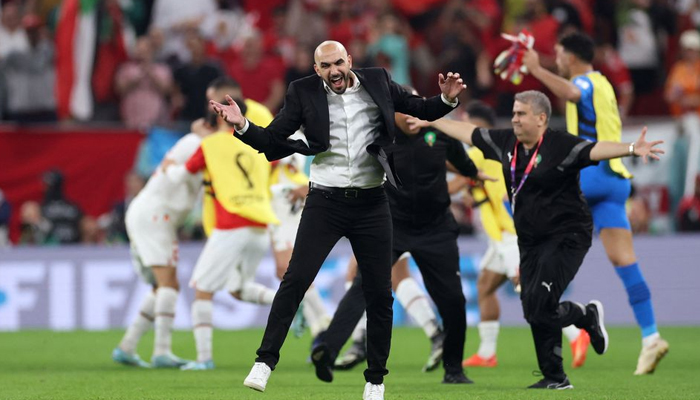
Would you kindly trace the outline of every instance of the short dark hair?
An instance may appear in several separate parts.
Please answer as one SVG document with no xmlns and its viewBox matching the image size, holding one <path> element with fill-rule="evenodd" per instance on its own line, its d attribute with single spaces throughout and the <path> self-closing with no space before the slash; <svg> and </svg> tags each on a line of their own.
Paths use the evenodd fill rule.
<svg viewBox="0 0 700 400">
<path fill-rule="evenodd" d="M 588 63 L 592 63 L 594 56 L 595 43 L 591 37 L 585 34 L 578 32 L 574 32 L 563 37 L 559 40 L 559 44 L 564 48 L 564 50 L 574 55 L 582 61 Z"/>
<path fill-rule="evenodd" d="M 221 76 L 216 78 L 209 83 L 208 88 L 211 88 L 215 90 L 219 90 L 225 88 L 235 88 L 240 89 L 240 84 L 234 79 L 228 76 Z"/>
<path fill-rule="evenodd" d="M 495 126 L 496 122 L 496 114 L 493 108 L 489 106 L 485 103 L 479 100 L 475 100 L 470 102 L 465 106 L 465 110 L 470 118 L 478 118 L 484 120 L 490 126 Z"/>
</svg>

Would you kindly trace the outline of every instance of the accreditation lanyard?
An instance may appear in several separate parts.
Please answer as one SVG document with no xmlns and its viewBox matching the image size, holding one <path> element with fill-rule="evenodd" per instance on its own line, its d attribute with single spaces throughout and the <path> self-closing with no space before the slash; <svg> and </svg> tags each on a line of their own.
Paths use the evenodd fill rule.
<svg viewBox="0 0 700 400">
<path fill-rule="evenodd" d="M 534 167 L 540 146 L 544 137 L 544 133 L 540 138 L 538 142 L 537 146 L 525 170 L 520 182 L 516 189 L 515 183 L 516 179 L 515 174 L 518 150 L 519 141 L 516 141 L 510 168 L 511 174 L 511 195 L 512 193 L 511 206 L 513 214 L 515 210 L 516 199 L 518 194 L 522 188 L 529 175 Z"/>
</svg>

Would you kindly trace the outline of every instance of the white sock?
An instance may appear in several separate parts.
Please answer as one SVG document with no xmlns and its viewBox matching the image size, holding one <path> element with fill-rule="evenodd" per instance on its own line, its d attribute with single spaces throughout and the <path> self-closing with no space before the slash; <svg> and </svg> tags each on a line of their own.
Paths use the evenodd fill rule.
<svg viewBox="0 0 700 400">
<path fill-rule="evenodd" d="M 565 336 L 566 336 L 570 343 L 574 342 L 578 337 L 580 333 L 580 329 L 574 326 L 574 325 L 570 325 L 562 329 L 563 332 Z"/>
<path fill-rule="evenodd" d="M 129 326 L 118 347 L 125 352 L 131 354 L 135 353 L 138 344 L 142 335 L 150 329 L 153 325 L 155 310 L 155 294 L 150 290 L 143 300 L 138 314 L 134 320 Z"/>
<path fill-rule="evenodd" d="M 422 327 L 427 337 L 432 338 L 438 331 L 437 318 L 425 294 L 420 288 L 415 280 L 409 277 L 401 281 L 396 288 L 396 297 L 412 319 L 420 326 Z"/>
<path fill-rule="evenodd" d="M 178 291 L 170 287 L 161 287 L 156 290 L 155 311 L 155 339 L 153 356 L 157 356 L 171 353 L 172 331 L 175 313 Z"/>
<path fill-rule="evenodd" d="M 322 299 L 318 290 L 315 286 L 311 286 L 307 291 L 303 299 L 304 303 L 304 306 L 302 310 L 304 316 L 310 329 L 312 337 L 316 337 L 319 333 L 327 328 L 327 322 L 329 318 Z"/>
<path fill-rule="evenodd" d="M 364 340 L 365 332 L 366 334 L 367 317 L 366 312 L 364 312 L 356 327 L 355 327 L 351 336 L 353 342 L 359 342 Z"/>
<path fill-rule="evenodd" d="M 660 338 L 660 336 L 659 332 L 656 332 L 652 334 L 647 336 L 642 339 L 642 343 L 643 347 L 648 347 L 654 343 L 654 342 Z"/>
<path fill-rule="evenodd" d="M 195 300 L 192 305 L 191 311 L 192 315 L 193 332 L 197 351 L 197 362 L 204 362 L 212 359 L 213 335 L 213 302 L 210 300 Z"/>
<path fill-rule="evenodd" d="M 261 284 L 254 282 L 245 283 L 241 291 L 241 300 L 252 303 L 256 304 L 267 305 L 272 304 L 275 295 L 275 291 Z"/>
<path fill-rule="evenodd" d="M 496 353 L 497 341 L 499 333 L 500 323 L 497 321 L 483 321 L 478 324 L 478 328 L 480 337 L 480 344 L 477 353 L 481 358 L 487 359 L 494 356 Z"/>
</svg>

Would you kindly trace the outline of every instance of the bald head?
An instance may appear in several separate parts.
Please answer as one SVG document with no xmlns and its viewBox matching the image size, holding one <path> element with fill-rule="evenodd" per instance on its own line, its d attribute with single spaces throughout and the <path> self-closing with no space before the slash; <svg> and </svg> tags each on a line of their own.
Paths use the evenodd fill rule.
<svg viewBox="0 0 700 400">
<path fill-rule="evenodd" d="M 330 41 L 325 41 L 318 45 L 314 53 L 314 62 L 318 63 L 324 58 L 330 54 L 337 55 L 347 58 L 348 56 L 347 51 L 344 46 L 340 42 L 328 40 Z"/>
<path fill-rule="evenodd" d="M 350 70 L 352 66 L 352 58 L 342 44 L 336 41 L 325 41 L 316 48 L 314 55 L 314 70 L 328 86 L 332 91 L 338 94 L 344 94 L 350 83 Z"/>
</svg>

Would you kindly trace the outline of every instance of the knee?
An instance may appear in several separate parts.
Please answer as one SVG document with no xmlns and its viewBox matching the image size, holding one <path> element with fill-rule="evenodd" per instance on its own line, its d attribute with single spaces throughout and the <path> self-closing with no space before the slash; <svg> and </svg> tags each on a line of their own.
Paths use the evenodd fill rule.
<svg viewBox="0 0 700 400">
<path fill-rule="evenodd" d="M 536 310 L 529 313 L 530 314 L 525 316 L 528 323 L 534 326 L 551 326 L 556 325 L 556 321 L 559 315 L 554 310 L 553 312 L 542 310 Z"/>
<path fill-rule="evenodd" d="M 465 313 L 464 309 L 466 305 L 466 299 L 461 291 L 448 294 L 447 295 L 438 297 L 435 301 L 437 306 L 442 309 L 446 309 L 451 310 L 459 309 L 461 313 Z"/>
<path fill-rule="evenodd" d="M 608 254 L 610 262 L 616 267 L 624 266 L 632 264 L 636 261 L 635 255 L 633 251 L 618 250 Z"/>
<path fill-rule="evenodd" d="M 477 282 L 477 291 L 479 298 L 487 297 L 491 295 L 495 292 L 495 288 L 492 287 L 487 280 L 480 277 Z"/>
<path fill-rule="evenodd" d="M 537 299 L 530 297 L 523 297 L 522 302 L 524 317 L 529 324 L 539 326 L 553 324 L 558 315 L 556 307 L 550 307 L 537 301 Z"/>
<path fill-rule="evenodd" d="M 386 288 L 368 288 L 363 285 L 362 291 L 368 305 L 368 307 L 370 303 L 380 302 L 381 303 L 393 303 L 394 297 L 393 299 L 392 291 L 390 287 Z"/>
<path fill-rule="evenodd" d="M 287 272 L 283 275 L 281 283 L 278 290 L 281 291 L 289 291 L 287 290 L 299 291 L 299 293 L 305 293 L 311 285 L 313 283 L 314 277 L 309 277 L 302 274 L 295 273 L 291 273 L 288 269 Z"/>
</svg>

